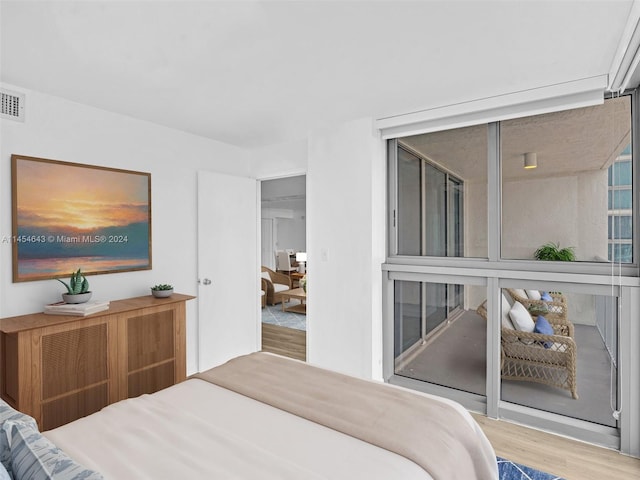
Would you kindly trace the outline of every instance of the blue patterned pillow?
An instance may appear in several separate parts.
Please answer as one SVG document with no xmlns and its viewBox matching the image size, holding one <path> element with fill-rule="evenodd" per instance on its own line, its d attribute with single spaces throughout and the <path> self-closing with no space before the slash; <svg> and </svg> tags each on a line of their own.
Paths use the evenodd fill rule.
<svg viewBox="0 0 640 480">
<path fill-rule="evenodd" d="M 11 450 L 11 461 L 15 479 L 44 480 L 103 480 L 103 476 L 94 471 L 87 469 L 75 462 L 29 424 L 21 421 L 10 420 L 5 422 L 3 430 L 8 440 Z"/>
<path fill-rule="evenodd" d="M 8 473 L 4 466 L 0 463 L 0 480 L 11 480 L 11 478 Z"/>
<path fill-rule="evenodd" d="M 540 315 L 537 319 L 535 323 L 534 332 L 543 334 L 548 335 L 554 335 L 554 331 L 552 327 L 546 318 Z M 554 342 L 548 341 L 543 342 L 544 348 L 551 348 Z"/>
<path fill-rule="evenodd" d="M 541 292 L 541 300 L 546 301 L 553 301 L 553 297 L 547 292 Z"/>
<path fill-rule="evenodd" d="M 9 420 L 20 420 L 32 426 L 36 430 L 38 430 L 37 424 L 33 418 L 14 409 L 1 399 L 0 400 L 0 462 L 6 471 L 11 475 L 12 471 L 11 464 L 11 455 L 8 441 L 6 436 L 2 430 L 4 423 Z M 0 480 L 3 478 L 0 474 Z"/>
</svg>

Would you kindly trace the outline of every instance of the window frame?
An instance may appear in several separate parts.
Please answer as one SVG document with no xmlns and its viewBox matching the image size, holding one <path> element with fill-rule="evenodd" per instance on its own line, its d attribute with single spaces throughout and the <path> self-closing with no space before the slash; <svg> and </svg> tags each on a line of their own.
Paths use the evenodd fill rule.
<svg viewBox="0 0 640 480">
<path fill-rule="evenodd" d="M 489 268 L 501 270 L 524 270 L 540 272 L 567 273 L 603 275 L 611 274 L 614 268 L 616 275 L 627 277 L 640 277 L 639 261 L 640 257 L 638 227 L 639 210 L 638 179 L 638 162 L 640 143 L 638 132 L 638 96 L 635 90 L 624 94 L 631 96 L 631 110 L 632 152 L 631 158 L 632 176 L 631 186 L 633 211 L 632 225 L 633 239 L 631 243 L 633 247 L 633 259 L 631 263 L 581 261 L 577 262 L 541 262 L 531 259 L 509 259 L 501 257 L 501 243 L 502 233 L 501 214 L 502 208 L 501 195 L 502 189 L 500 145 L 500 122 L 488 122 L 487 181 L 488 221 L 487 240 L 488 244 L 487 257 L 460 257 L 414 256 L 398 254 L 398 232 L 396 215 L 398 210 L 397 170 L 398 166 L 397 152 L 398 142 L 402 135 L 387 140 L 387 166 L 388 192 L 387 213 L 388 217 L 387 234 L 387 263 L 399 265 L 434 266 L 454 266 L 474 268 Z M 417 135 L 416 131 L 411 131 L 409 135 Z"/>
<path fill-rule="evenodd" d="M 382 266 L 382 310 L 383 376 L 385 381 L 421 391 L 446 397 L 459 402 L 468 409 L 484 413 L 491 418 L 503 418 L 550 430 L 586 441 L 605 445 L 635 456 L 640 455 L 640 431 L 636 428 L 640 423 L 640 352 L 636 343 L 640 333 L 640 293 L 638 220 L 640 216 L 638 182 L 640 148 L 638 94 L 634 91 L 624 93 L 631 95 L 633 223 L 633 243 L 634 258 L 632 264 L 577 262 L 538 262 L 534 260 L 501 259 L 501 204 L 500 123 L 485 120 L 515 118 L 510 114 L 502 117 L 500 107 L 476 117 L 473 111 L 451 117 L 443 116 L 433 120 L 417 122 L 409 114 L 403 127 L 402 118 L 397 117 L 388 125 L 378 122 L 383 139 L 387 140 L 387 257 Z M 620 402 L 622 411 L 618 429 L 595 427 L 584 422 L 510 404 L 500 399 L 500 337 L 498 309 L 500 288 L 512 286 L 536 288 L 539 284 L 565 286 L 587 293 L 605 290 L 617 298 L 620 315 L 618 345 Z M 473 125 L 488 124 L 487 181 L 488 250 L 486 258 L 407 256 L 397 254 L 395 213 L 397 209 L 396 155 L 398 139 L 406 136 Z M 465 393 L 439 386 L 395 376 L 393 351 L 394 339 L 394 280 L 427 281 L 441 283 L 486 284 L 488 309 L 486 397 Z M 518 110 L 522 117 L 546 112 L 526 108 Z M 566 109 L 590 105 L 572 103 L 569 95 L 562 106 Z"/>
</svg>

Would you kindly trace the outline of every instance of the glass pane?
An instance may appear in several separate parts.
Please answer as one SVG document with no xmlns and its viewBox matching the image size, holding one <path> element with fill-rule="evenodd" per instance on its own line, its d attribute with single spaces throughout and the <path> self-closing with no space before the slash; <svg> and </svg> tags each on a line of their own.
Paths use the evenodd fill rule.
<svg viewBox="0 0 640 480">
<path fill-rule="evenodd" d="M 447 233 L 447 248 L 448 256 L 461 257 L 464 253 L 464 245 L 463 226 L 462 222 L 464 217 L 463 206 L 463 183 L 449 176 L 448 189 L 448 209 L 447 218 L 448 222 Z"/>
<path fill-rule="evenodd" d="M 447 256 L 446 234 L 447 230 L 446 200 L 447 184 L 446 174 L 429 164 L 425 164 L 425 238 L 424 255 L 435 256 Z"/>
<path fill-rule="evenodd" d="M 424 292 L 425 299 L 424 303 L 425 307 L 425 332 L 427 335 L 434 331 L 446 321 L 449 313 L 447 302 L 447 289 L 445 284 L 433 283 L 423 283 L 422 287 Z"/>
<path fill-rule="evenodd" d="M 611 261 L 623 263 L 628 263 L 632 262 L 632 245 L 629 243 L 624 244 L 620 243 L 621 244 L 610 244 L 609 247 L 609 257 L 608 257 Z"/>
<path fill-rule="evenodd" d="M 398 254 L 416 256 L 421 254 L 421 218 L 422 214 L 421 201 L 421 162 L 419 158 L 403 149 L 398 149 L 398 212 L 397 216 L 398 228 Z"/>
<path fill-rule="evenodd" d="M 408 137 L 398 140 L 398 189 L 399 193 L 398 218 L 398 254 L 446 257 L 487 257 L 487 134 L 487 124 Z M 421 242 L 419 252 L 415 252 L 417 243 Z"/>
<path fill-rule="evenodd" d="M 630 185 L 632 177 L 630 157 L 631 133 L 631 105 L 629 96 L 606 100 L 603 105 L 516 119 L 501 122 L 502 229 L 501 256 L 508 259 L 536 259 L 535 252 L 541 247 L 550 243 L 555 244 L 559 250 L 566 248 L 572 250 L 577 261 L 604 262 L 608 259 L 609 240 L 608 217 L 615 214 L 611 209 L 625 209 L 624 214 L 632 216 L 632 189 L 620 185 Z M 536 168 L 525 168 L 525 154 L 535 154 Z M 546 258 L 553 259 L 553 252 Z"/>
<path fill-rule="evenodd" d="M 414 282 L 396 281 L 394 287 L 395 292 L 394 299 L 394 358 L 399 357 L 403 353 L 408 351 L 422 340 L 421 299 L 421 292 L 420 283 Z"/>
<path fill-rule="evenodd" d="M 630 160 L 618 160 L 609 168 L 608 175 L 608 186 L 632 186 L 632 165 Z M 630 155 L 627 151 L 629 148 L 621 153 L 621 158 L 625 158 Z"/>
<path fill-rule="evenodd" d="M 551 292 L 543 290 L 503 289 L 501 316 L 501 400 L 612 427 L 616 427 L 616 421 L 612 414 L 617 407 L 617 334 L 617 301 L 615 297 L 572 293 L 571 291 Z"/>
<path fill-rule="evenodd" d="M 474 310 L 486 297 L 486 287 L 452 284 L 421 282 L 395 281 L 395 374 L 481 395 L 486 395 L 486 321 Z"/>
<path fill-rule="evenodd" d="M 609 209 L 632 209 L 632 190 L 628 189 L 624 189 L 622 190 L 609 190 L 608 195 L 608 205 Z"/>
<path fill-rule="evenodd" d="M 617 216 L 609 215 L 609 227 L 608 231 L 610 239 L 632 239 L 632 216 Z"/>
</svg>

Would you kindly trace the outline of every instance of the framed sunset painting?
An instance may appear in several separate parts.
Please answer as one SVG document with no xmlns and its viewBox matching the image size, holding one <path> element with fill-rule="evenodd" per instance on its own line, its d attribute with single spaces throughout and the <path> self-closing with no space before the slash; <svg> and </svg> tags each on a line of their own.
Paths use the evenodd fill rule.
<svg viewBox="0 0 640 480">
<path fill-rule="evenodd" d="M 65 277 L 80 267 L 85 274 L 109 273 L 148 269 L 152 268 L 151 241 L 151 177 L 148 173 L 94 166 L 16 155 L 12 155 L 12 217 L 13 281 L 17 282 Z"/>
</svg>

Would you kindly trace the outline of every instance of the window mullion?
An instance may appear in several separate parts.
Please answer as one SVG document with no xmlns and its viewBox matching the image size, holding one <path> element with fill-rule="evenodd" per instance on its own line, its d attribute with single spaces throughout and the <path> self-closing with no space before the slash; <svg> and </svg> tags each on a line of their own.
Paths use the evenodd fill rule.
<svg viewBox="0 0 640 480">
<path fill-rule="evenodd" d="M 488 124 L 487 134 L 488 138 L 487 165 L 487 205 L 488 209 L 487 222 L 488 258 L 491 261 L 498 261 L 500 257 L 501 213 L 501 188 L 500 165 L 500 126 L 498 122 Z"/>
<path fill-rule="evenodd" d="M 398 142 L 397 138 L 387 141 L 387 156 L 388 160 L 387 165 L 388 187 L 387 185 L 389 195 L 388 202 L 389 213 L 388 218 L 388 255 L 394 256 L 398 254 L 398 193 L 398 161 L 397 156 Z"/>
</svg>

